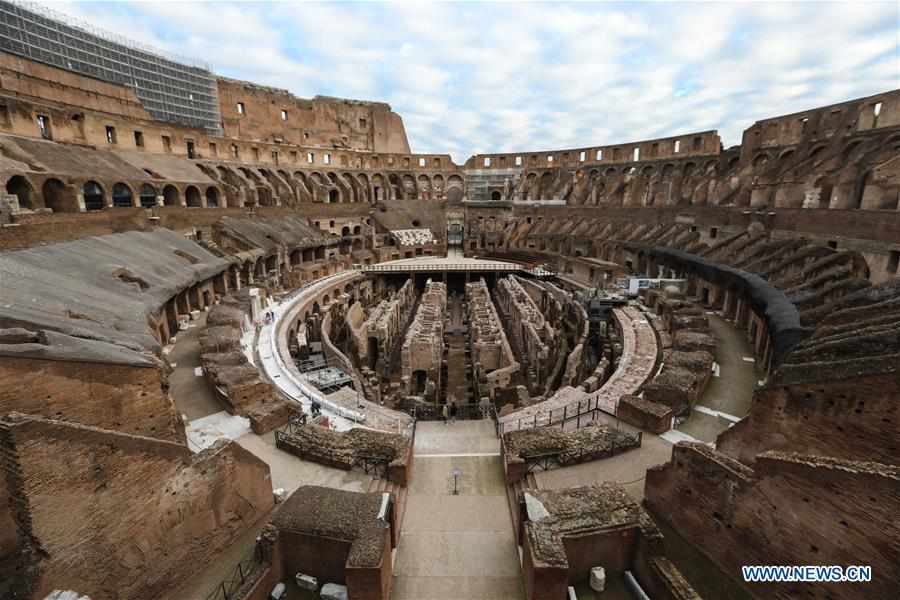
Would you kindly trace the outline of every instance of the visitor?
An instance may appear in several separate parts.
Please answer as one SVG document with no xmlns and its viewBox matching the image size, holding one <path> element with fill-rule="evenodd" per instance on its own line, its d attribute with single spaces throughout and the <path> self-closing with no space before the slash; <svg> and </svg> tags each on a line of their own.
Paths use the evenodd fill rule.
<svg viewBox="0 0 900 600">
<path fill-rule="evenodd" d="M 450 411 L 450 418 L 451 422 L 455 421 L 457 413 L 457 406 L 455 403 L 451 403 L 449 411 Z"/>
<path fill-rule="evenodd" d="M 442 405 L 442 417 L 446 426 L 449 422 L 449 410 L 447 404 Z"/>
</svg>

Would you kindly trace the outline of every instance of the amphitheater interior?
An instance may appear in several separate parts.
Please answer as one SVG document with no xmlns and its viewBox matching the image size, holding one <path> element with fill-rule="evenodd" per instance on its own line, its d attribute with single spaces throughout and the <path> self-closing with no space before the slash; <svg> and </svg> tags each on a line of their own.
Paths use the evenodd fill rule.
<svg viewBox="0 0 900 600">
<path fill-rule="evenodd" d="M 716 130 L 594 147 L 475 155 L 456 165 L 448 154 L 412 154 L 401 117 L 388 104 L 318 96 L 308 99 L 128 47 L 38 15 L 23 5 L 0 2 L 0 16 L 23 32 L 19 42 L 0 37 L 0 363 L 0 598 L 264 600 L 283 588 L 290 598 L 547 600 L 652 598 L 666 600 L 879 599 L 900 598 L 900 89 L 747 124 L 740 146 L 724 148 Z M 742 565 L 870 565 L 871 581 L 840 584 L 744 582 Z M 111 59 L 70 63 L 39 29 L 80 34 L 84 51 Z M 153 85 L 134 86 L 114 65 L 127 64 Z"/>
</svg>

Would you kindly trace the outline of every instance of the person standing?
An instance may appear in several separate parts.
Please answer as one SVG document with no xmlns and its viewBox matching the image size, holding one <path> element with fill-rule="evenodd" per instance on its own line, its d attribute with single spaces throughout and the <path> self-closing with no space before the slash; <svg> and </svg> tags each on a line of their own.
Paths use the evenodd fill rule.
<svg viewBox="0 0 900 600">
<path fill-rule="evenodd" d="M 450 418 L 451 422 L 455 421 L 457 413 L 457 406 L 455 402 L 454 402 L 450 404 Z"/>
<path fill-rule="evenodd" d="M 442 408 L 442 416 L 445 424 L 446 426 L 449 422 L 449 412 L 448 405 L 444 404 Z"/>
</svg>

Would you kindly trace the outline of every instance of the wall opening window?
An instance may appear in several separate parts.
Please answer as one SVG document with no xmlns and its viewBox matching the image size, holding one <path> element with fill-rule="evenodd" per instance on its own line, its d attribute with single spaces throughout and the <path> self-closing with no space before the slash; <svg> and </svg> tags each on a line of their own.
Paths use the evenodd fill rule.
<svg viewBox="0 0 900 600">
<path fill-rule="evenodd" d="M 586 153 L 585 151 L 581 151 L 580 154 L 580 160 L 581 162 L 585 162 L 586 158 Z"/>
<path fill-rule="evenodd" d="M 252 155 L 254 163 L 255 162 L 259 162 L 259 149 L 255 147 L 250 151 L 252 151 Z"/>
<path fill-rule="evenodd" d="M 423 158 L 419 158 L 419 167 L 426 167 L 427 163 L 427 159 Z"/>
<path fill-rule="evenodd" d="M 711 227 L 710 230 L 710 238 L 712 239 L 716 239 L 718 234 L 718 228 L 716 227 Z"/>
<path fill-rule="evenodd" d="M 634 148 L 633 153 L 633 161 L 639 161 L 640 159 L 640 148 Z"/>
<path fill-rule="evenodd" d="M 117 137 L 115 127 L 107 125 L 105 128 L 107 143 L 110 144 L 117 144 Z"/>
<path fill-rule="evenodd" d="M 598 149 L 596 152 L 596 156 L 595 157 L 598 161 L 603 159 L 603 151 L 602 149 Z"/>
<path fill-rule="evenodd" d="M 651 157 L 655 157 L 658 155 L 659 145 L 658 143 L 653 143 L 651 149 L 651 154 L 650 152 Z"/>
<path fill-rule="evenodd" d="M 873 128 L 877 127 L 878 120 L 881 110 L 882 106 L 882 102 L 879 101 L 873 105 L 873 121 L 872 126 Z"/>
<path fill-rule="evenodd" d="M 483 164 L 484 167 L 490 167 L 491 165 L 491 158 L 489 157 L 484 157 Z"/>
<path fill-rule="evenodd" d="M 136 147 L 144 147 L 144 140 L 143 133 L 140 131 L 134 131 L 134 142 Z"/>
<path fill-rule="evenodd" d="M 47 139 L 52 139 L 51 126 L 50 122 L 50 118 L 46 115 L 38 114 L 36 117 L 36 121 L 42 138 Z"/>
<path fill-rule="evenodd" d="M 439 158 L 435 158 L 434 160 L 433 158 L 433 168 L 438 169 L 442 168 L 441 167 L 441 161 Z"/>
<path fill-rule="evenodd" d="M 307 155 L 307 163 L 311 164 L 314 163 L 315 157 L 314 153 L 310 152 L 308 152 Z"/>
<path fill-rule="evenodd" d="M 11 119 L 9 109 L 7 105 L 3 104 L 0 107 L 0 126 L 7 128 L 11 126 Z"/>
<path fill-rule="evenodd" d="M 547 161 L 548 163 L 552 163 L 554 159 L 553 155 L 548 155 L 547 157 Z"/>
<path fill-rule="evenodd" d="M 702 146 L 702 138 L 699 136 L 693 138 L 693 150 L 701 150 Z"/>
<path fill-rule="evenodd" d="M 290 151 L 290 158 L 292 163 L 297 163 L 298 161 L 298 152 L 296 151 Z"/>
<path fill-rule="evenodd" d="M 279 153 L 276 151 L 272 151 L 271 154 L 273 164 L 277 166 L 279 163 Z"/>
<path fill-rule="evenodd" d="M 680 151 L 680 140 L 676 140 L 674 143 L 674 153 L 679 153 Z"/>
<path fill-rule="evenodd" d="M 163 148 L 165 152 L 171 152 L 171 140 L 170 136 L 162 136 L 162 140 Z"/>
<path fill-rule="evenodd" d="M 619 148 L 614 148 L 613 151 L 613 160 L 620 160 L 621 156 L 621 149 Z"/>
<path fill-rule="evenodd" d="M 331 164 L 331 154 L 326 152 L 323 156 L 323 160 L 324 164 L 328 165 Z"/>
<path fill-rule="evenodd" d="M 232 158 L 237 159 L 239 159 L 239 149 L 238 145 L 232 143 L 231 148 L 231 152 Z"/>
<path fill-rule="evenodd" d="M 282 109 L 280 112 L 281 120 L 283 121 L 287 121 L 288 119 L 288 114 L 287 110 Z"/>
<path fill-rule="evenodd" d="M 217 146 L 215 143 L 211 142 L 209 144 L 209 153 L 211 157 L 217 157 Z"/>
<path fill-rule="evenodd" d="M 520 156 L 516 156 L 515 159 L 515 166 L 519 167 L 522 166 L 522 157 Z"/>
<path fill-rule="evenodd" d="M 888 273 L 897 274 L 900 269 L 900 251 L 889 251 L 889 258 L 887 268 Z"/>
<path fill-rule="evenodd" d="M 115 184 L 112 189 L 112 207 L 118 207 L 125 208 L 133 206 L 133 196 L 132 192 L 128 186 L 121 182 Z"/>
<path fill-rule="evenodd" d="M 359 128 L 364 129 L 368 128 L 367 127 L 367 120 L 364 118 L 360 118 L 359 121 Z"/>
<path fill-rule="evenodd" d="M 195 146 L 193 140 L 186 140 L 186 146 L 187 156 L 190 160 L 195 158 Z"/>
<path fill-rule="evenodd" d="M 835 240 L 829 240 L 827 244 L 829 248 L 837 250 L 838 246 L 838 242 Z"/>
<path fill-rule="evenodd" d="M 246 114 L 245 104 L 242 102 L 238 102 L 236 106 L 237 114 L 242 115 Z"/>
</svg>

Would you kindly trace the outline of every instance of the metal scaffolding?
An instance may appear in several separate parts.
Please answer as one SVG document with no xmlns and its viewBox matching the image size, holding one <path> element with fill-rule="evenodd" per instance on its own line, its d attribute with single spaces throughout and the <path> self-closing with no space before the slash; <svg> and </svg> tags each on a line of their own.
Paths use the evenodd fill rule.
<svg viewBox="0 0 900 600">
<path fill-rule="evenodd" d="M 466 179 L 467 201 L 472 202 L 492 202 L 491 193 L 495 191 L 501 192 L 501 200 L 509 200 L 509 198 L 503 198 L 502 194 L 508 179 L 513 190 L 517 184 L 522 172 L 522 168 L 513 168 L 511 169 L 471 169 L 466 172 Z"/>
<path fill-rule="evenodd" d="M 44 6 L 30 2 L 0 0 L 0 50 L 32 60 L 133 89 L 148 112 L 157 120 L 206 129 L 214 133 L 221 133 L 221 124 L 215 76 L 206 65 L 174 57 L 167 57 L 164 53 L 73 19 Z"/>
</svg>

